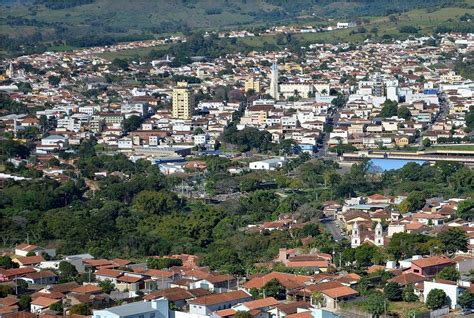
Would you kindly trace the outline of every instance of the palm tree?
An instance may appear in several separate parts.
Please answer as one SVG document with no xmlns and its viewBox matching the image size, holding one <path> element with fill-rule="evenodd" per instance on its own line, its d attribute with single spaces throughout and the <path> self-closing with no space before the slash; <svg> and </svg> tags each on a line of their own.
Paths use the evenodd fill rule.
<svg viewBox="0 0 474 318">
<path fill-rule="evenodd" d="M 319 308 L 323 307 L 324 303 L 324 297 L 322 293 L 318 291 L 316 291 L 312 293 L 311 298 L 312 305 L 318 308 Z"/>
</svg>

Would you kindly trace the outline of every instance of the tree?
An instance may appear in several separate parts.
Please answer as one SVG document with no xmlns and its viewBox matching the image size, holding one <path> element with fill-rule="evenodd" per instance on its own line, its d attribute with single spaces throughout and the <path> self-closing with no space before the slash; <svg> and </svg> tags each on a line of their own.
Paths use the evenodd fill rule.
<svg viewBox="0 0 474 318">
<path fill-rule="evenodd" d="M 424 147 L 430 147 L 431 145 L 431 140 L 427 138 L 423 139 L 422 143 Z"/>
<path fill-rule="evenodd" d="M 173 266 L 182 266 L 182 260 L 178 259 L 168 258 L 148 258 L 146 262 L 149 269 L 160 269 L 169 268 Z"/>
<path fill-rule="evenodd" d="M 124 129 L 126 132 L 130 132 L 136 130 L 141 126 L 143 122 L 143 118 L 139 116 L 134 115 L 124 120 L 123 125 Z"/>
<path fill-rule="evenodd" d="M 375 293 L 370 294 L 367 299 L 365 303 L 365 308 L 371 315 L 372 313 L 372 317 L 378 317 L 385 312 L 385 304 L 386 300 L 382 294 L 378 292 L 373 292 Z"/>
<path fill-rule="evenodd" d="M 29 295 L 21 295 L 19 299 L 19 304 L 20 310 L 25 311 L 30 311 L 30 307 L 32 299 L 31 298 Z"/>
<path fill-rule="evenodd" d="M 459 228 L 451 228 L 448 230 L 443 232 L 438 235 L 438 239 L 444 244 L 444 251 L 448 253 L 452 254 L 459 251 L 464 252 L 468 252 L 468 240 L 466 232 Z"/>
<path fill-rule="evenodd" d="M 134 211 L 138 214 L 142 216 L 160 215 L 169 214 L 178 211 L 180 207 L 179 200 L 175 193 L 167 191 L 154 191 L 146 190 L 139 193 L 136 197 L 133 206 Z"/>
<path fill-rule="evenodd" d="M 264 293 L 266 298 L 267 297 L 273 297 L 277 299 L 281 299 L 284 298 L 285 290 L 285 289 L 280 283 L 277 279 L 272 279 L 263 286 L 262 290 Z"/>
<path fill-rule="evenodd" d="M 58 269 L 60 273 L 60 281 L 62 282 L 66 282 L 73 281 L 78 276 L 78 272 L 75 266 L 70 263 L 66 261 L 61 261 L 59 264 Z"/>
<path fill-rule="evenodd" d="M 368 294 L 369 288 L 369 280 L 366 276 L 362 276 L 358 283 L 357 284 L 357 290 L 360 294 L 364 296 Z M 345 251 L 349 251 L 353 249 L 348 249 Z"/>
<path fill-rule="evenodd" d="M 8 295 L 13 293 L 13 288 L 10 286 L 4 285 L 0 285 L 0 298 L 3 298 L 7 296 Z"/>
<path fill-rule="evenodd" d="M 252 318 L 253 316 L 247 311 L 238 311 L 234 314 L 234 318 Z"/>
<path fill-rule="evenodd" d="M 417 33 L 419 30 L 419 28 L 415 26 L 402 26 L 401 28 L 400 26 L 399 32 L 402 33 Z"/>
<path fill-rule="evenodd" d="M 60 312 L 64 311 L 63 310 L 63 305 L 61 301 L 54 303 L 49 306 L 49 309 L 53 311 Z"/>
<path fill-rule="evenodd" d="M 385 285 L 384 290 L 384 295 L 388 300 L 393 301 L 398 301 L 402 300 L 402 289 L 400 285 L 398 283 L 394 282 L 389 282 Z"/>
<path fill-rule="evenodd" d="M 15 262 L 11 261 L 13 260 L 8 256 L 0 256 L 0 267 L 4 269 L 18 268 L 19 266 L 19 264 Z"/>
<path fill-rule="evenodd" d="M 426 198 L 425 200 L 426 195 L 422 192 L 418 191 L 414 191 L 410 193 L 409 194 L 405 200 L 403 200 L 399 207 L 400 211 L 403 213 L 409 212 L 413 212 L 422 208 L 425 204 Z"/>
<path fill-rule="evenodd" d="M 458 208 L 456 212 L 457 216 L 466 220 L 473 220 L 474 218 L 474 200 L 472 199 L 467 199 L 459 203 Z"/>
<path fill-rule="evenodd" d="M 441 271 L 437 273 L 436 278 L 452 281 L 457 281 L 460 277 L 460 273 L 453 267 L 446 267 L 441 270 Z"/>
<path fill-rule="evenodd" d="M 16 289 L 18 290 L 18 294 L 22 294 L 26 292 L 28 289 L 28 284 L 25 280 L 21 279 L 17 279 L 16 282 Z"/>
<path fill-rule="evenodd" d="M 115 288 L 115 284 L 110 280 L 106 279 L 106 280 L 99 282 L 99 287 L 101 287 L 103 292 L 107 294 L 110 294 Z"/>
<path fill-rule="evenodd" d="M 458 303 L 463 309 L 468 308 L 473 308 L 474 306 L 474 294 L 469 291 L 470 290 L 465 290 L 458 298 Z"/>
<path fill-rule="evenodd" d="M 116 58 L 112 61 L 112 65 L 117 68 L 120 69 L 124 70 L 128 70 L 129 64 L 126 60 L 118 58 Z"/>
<path fill-rule="evenodd" d="M 397 108 L 398 103 L 390 100 L 386 100 L 382 105 L 382 110 L 381 108 L 380 116 L 384 118 L 388 118 L 390 117 L 397 116 L 397 112 L 398 106 Z"/>
<path fill-rule="evenodd" d="M 397 112 L 397 116 L 406 120 L 410 119 L 411 117 L 411 113 L 407 106 L 402 106 L 398 108 Z"/>
<path fill-rule="evenodd" d="M 412 284 L 408 284 L 403 290 L 402 297 L 405 302 L 414 302 L 418 300 L 418 296 L 414 293 L 414 287 Z"/>
<path fill-rule="evenodd" d="M 430 309 L 434 310 L 439 309 L 448 304 L 448 299 L 444 291 L 440 289 L 433 289 L 428 293 L 426 301 L 426 306 Z"/>
<path fill-rule="evenodd" d="M 88 304 L 76 304 L 70 307 L 69 313 L 70 315 L 74 315 L 74 314 L 86 316 L 91 315 L 92 313 Z"/>
<path fill-rule="evenodd" d="M 61 80 L 61 78 L 57 76 L 51 75 L 48 78 L 48 83 L 53 86 L 58 86 Z"/>
<path fill-rule="evenodd" d="M 322 293 L 318 291 L 314 291 L 311 296 L 312 300 L 312 304 L 318 308 L 322 307 L 324 304 L 324 297 Z"/>
</svg>

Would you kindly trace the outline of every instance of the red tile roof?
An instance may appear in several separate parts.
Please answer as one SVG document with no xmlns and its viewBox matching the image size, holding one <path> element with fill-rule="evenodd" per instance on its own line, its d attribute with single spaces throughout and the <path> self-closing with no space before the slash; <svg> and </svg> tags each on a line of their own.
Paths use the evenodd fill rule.
<svg viewBox="0 0 474 318">
<path fill-rule="evenodd" d="M 404 273 L 402 274 L 397 276 L 392 278 L 393 279 L 389 279 L 389 282 L 395 282 L 403 286 L 410 284 L 416 284 L 414 283 L 425 281 L 426 279 L 425 277 L 412 273 Z"/>
<path fill-rule="evenodd" d="M 141 278 L 143 277 L 130 276 L 125 275 L 118 277 L 118 281 L 128 283 L 136 283 L 143 279 Z"/>
<path fill-rule="evenodd" d="M 53 299 L 45 297 L 39 297 L 33 300 L 32 300 L 31 304 L 43 307 L 47 307 L 60 301 L 59 299 Z"/>
<path fill-rule="evenodd" d="M 235 315 L 237 312 L 237 311 L 231 308 L 229 309 L 227 309 L 216 311 L 215 314 L 220 317 L 227 317 Z"/>
<path fill-rule="evenodd" d="M 200 305 L 214 305 L 226 302 L 233 301 L 242 300 L 247 298 L 251 298 L 251 296 L 245 292 L 241 290 L 237 290 L 239 291 L 234 291 L 218 294 L 214 294 L 207 296 L 199 297 L 188 302 L 191 304 Z"/>
<path fill-rule="evenodd" d="M 261 277 L 257 277 L 253 278 L 249 281 L 244 284 L 244 287 L 248 289 L 252 288 L 256 288 L 260 289 L 267 283 L 273 279 L 277 279 L 285 288 L 295 288 L 299 286 L 303 286 L 307 282 L 313 279 L 309 276 L 298 275 L 285 273 L 276 272 L 272 272 Z"/>
<path fill-rule="evenodd" d="M 17 256 L 16 259 L 20 264 L 25 265 L 32 265 L 44 262 L 44 258 L 40 255 L 36 255 L 34 256 L 29 256 L 23 257 Z"/>
<path fill-rule="evenodd" d="M 116 278 L 123 274 L 122 273 L 122 272 L 118 270 L 111 269 L 107 269 L 103 268 L 98 270 L 94 273 L 96 276 L 101 276 L 112 277 Z"/>
<path fill-rule="evenodd" d="M 250 301 L 243 303 L 242 304 L 250 310 L 257 309 L 274 306 L 279 304 L 279 303 L 275 298 L 271 297 L 267 297 L 267 298 Z"/>
<path fill-rule="evenodd" d="M 102 288 L 101 287 L 89 284 L 85 285 L 83 285 L 73 289 L 70 291 L 73 292 L 83 294 L 89 294 L 100 293 L 102 292 Z"/>
<path fill-rule="evenodd" d="M 332 298 L 337 298 L 351 296 L 357 295 L 358 293 L 357 291 L 349 287 L 345 286 L 341 286 L 336 288 L 328 289 L 321 291 L 324 294 Z"/>
<path fill-rule="evenodd" d="M 431 267 L 434 266 L 455 264 L 455 262 L 449 258 L 445 256 L 432 256 L 432 257 L 417 259 L 411 263 L 421 268 Z"/>
</svg>

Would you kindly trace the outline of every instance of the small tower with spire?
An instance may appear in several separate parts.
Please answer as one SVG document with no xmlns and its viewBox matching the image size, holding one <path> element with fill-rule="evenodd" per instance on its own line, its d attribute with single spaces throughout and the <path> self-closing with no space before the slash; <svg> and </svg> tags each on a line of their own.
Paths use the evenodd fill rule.
<svg viewBox="0 0 474 318">
<path fill-rule="evenodd" d="M 361 242 L 360 231 L 357 222 L 354 222 L 354 223 L 352 227 L 351 240 L 351 247 L 354 248 L 360 246 Z"/>
<path fill-rule="evenodd" d="M 381 223 L 379 221 L 375 228 L 375 233 L 374 237 L 375 245 L 378 246 L 383 246 L 384 244 L 383 228 Z"/>
</svg>

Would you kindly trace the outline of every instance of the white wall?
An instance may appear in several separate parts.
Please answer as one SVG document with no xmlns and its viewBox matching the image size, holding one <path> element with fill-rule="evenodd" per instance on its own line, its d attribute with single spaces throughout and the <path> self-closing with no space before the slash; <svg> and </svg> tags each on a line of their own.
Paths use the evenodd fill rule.
<svg viewBox="0 0 474 318">
<path fill-rule="evenodd" d="M 434 289 L 440 289 L 444 291 L 449 299 L 450 299 L 450 306 L 453 310 L 454 309 L 456 308 L 458 296 L 461 294 L 462 290 L 456 285 L 451 285 L 427 281 L 425 282 L 424 283 L 424 290 L 423 292 L 424 302 L 426 302 L 429 292 Z"/>
</svg>

